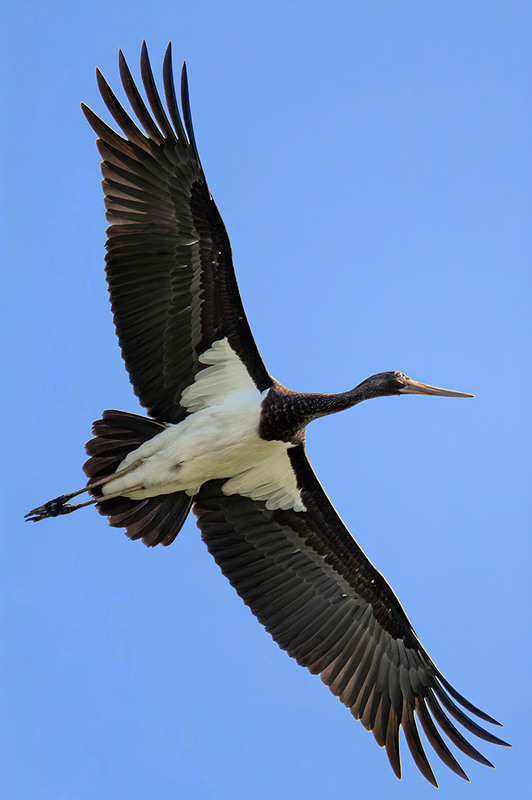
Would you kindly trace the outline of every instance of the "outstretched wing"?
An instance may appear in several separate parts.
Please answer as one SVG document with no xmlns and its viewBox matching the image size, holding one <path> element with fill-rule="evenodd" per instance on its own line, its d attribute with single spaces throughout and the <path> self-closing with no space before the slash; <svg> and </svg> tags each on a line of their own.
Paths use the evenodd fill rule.
<svg viewBox="0 0 532 800">
<path fill-rule="evenodd" d="M 120 136 L 83 104 L 84 114 L 99 137 L 97 144 L 101 157 L 107 221 L 106 271 L 115 325 L 123 356 L 136 394 L 151 416 L 166 422 L 179 422 L 187 413 L 180 401 L 183 390 L 194 382 L 195 375 L 204 367 L 200 356 L 216 342 L 225 339 L 244 366 L 260 392 L 272 385 L 272 380 L 261 359 L 246 319 L 233 270 L 230 242 L 224 224 L 208 188 L 197 151 L 191 118 L 185 65 L 180 86 L 184 126 L 174 91 L 170 44 L 165 54 L 163 72 L 167 113 L 158 94 L 144 42 L 141 53 L 141 74 L 152 116 L 134 82 L 121 50 L 119 54 L 120 75 L 126 94 L 144 133 L 126 112 L 99 71 L 96 75 L 103 100 L 126 137 Z"/>
<path fill-rule="evenodd" d="M 223 573 L 279 645 L 313 674 L 320 674 L 323 681 L 386 750 L 394 773 L 400 778 L 399 733 L 401 725 L 416 765 L 430 782 L 438 786 L 416 728 L 416 715 L 431 745 L 443 762 L 460 776 L 469 780 L 437 729 L 435 722 L 452 742 L 467 755 L 484 764 L 492 766 L 461 734 L 446 714 L 442 706 L 468 730 L 491 743 L 506 744 L 476 724 L 455 702 L 488 722 L 499 724 L 462 697 L 444 678 L 421 645 L 403 609 L 388 583 L 363 553 L 333 507 L 308 462 L 303 445 L 288 450 L 306 511 L 268 510 L 264 504 L 239 495 L 224 495 L 221 480 L 203 485 L 193 505 L 202 536 Z"/>
</svg>

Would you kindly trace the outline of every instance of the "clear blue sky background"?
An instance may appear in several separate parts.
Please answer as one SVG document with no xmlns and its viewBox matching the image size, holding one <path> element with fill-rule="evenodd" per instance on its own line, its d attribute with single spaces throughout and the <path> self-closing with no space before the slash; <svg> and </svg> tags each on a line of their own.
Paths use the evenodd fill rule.
<svg viewBox="0 0 532 800">
<path fill-rule="evenodd" d="M 361 545 L 394 587 L 424 644 L 447 677 L 466 696 L 503 722 L 514 750 L 480 747 L 498 765 L 495 772 L 462 759 L 473 783 L 467 786 L 433 758 L 443 798 L 525 798 L 530 788 L 530 510 L 525 498 L 529 484 L 530 326 L 531 57 L 532 6 L 527 2 L 213 2 L 6 2 L 2 19 L 4 192 L 3 479 L 4 490 L 1 769 L 5 800 L 69 800 L 171 798 L 247 800 L 383 797 L 415 799 L 434 796 L 403 747 L 404 779 L 397 782 L 373 739 L 322 685 L 277 648 L 223 578 L 190 520 L 172 548 L 149 550 L 126 539 L 92 509 L 32 526 L 21 521 L 26 510 L 83 482 L 84 443 L 104 407 L 138 410 L 115 340 L 103 274 L 104 217 L 95 140 L 79 109 L 80 99 L 103 113 L 94 77 L 96 64 L 117 87 L 117 49 L 121 45 L 136 75 L 141 39 L 146 36 L 157 75 L 168 38 L 173 40 L 175 61 L 187 58 L 197 139 L 210 186 L 229 229 L 244 302 L 260 349 L 274 376 L 296 389 L 342 391 L 378 371 L 400 368 L 417 379 L 477 394 L 475 401 L 388 397 L 314 424 L 307 437 L 310 456 L 330 496 Z"/>
</svg>

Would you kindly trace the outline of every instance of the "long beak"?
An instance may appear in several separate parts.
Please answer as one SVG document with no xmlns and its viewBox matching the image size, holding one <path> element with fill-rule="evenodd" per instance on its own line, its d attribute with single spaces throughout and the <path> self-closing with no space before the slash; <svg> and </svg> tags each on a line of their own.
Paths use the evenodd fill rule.
<svg viewBox="0 0 532 800">
<path fill-rule="evenodd" d="M 406 393 L 441 396 L 452 397 L 473 397 L 476 395 L 442 388 L 419 382 L 412 379 L 408 378 L 403 388 L 399 389 L 400 393 Z"/>
</svg>

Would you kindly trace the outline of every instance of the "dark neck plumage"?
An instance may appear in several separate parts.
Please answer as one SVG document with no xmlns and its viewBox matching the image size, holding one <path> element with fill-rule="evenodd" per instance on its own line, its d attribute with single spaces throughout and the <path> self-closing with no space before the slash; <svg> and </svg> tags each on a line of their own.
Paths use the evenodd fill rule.
<svg viewBox="0 0 532 800">
<path fill-rule="evenodd" d="M 263 402 L 259 432 L 260 437 L 267 440 L 278 440 L 294 442 L 303 441 L 305 427 L 316 418 L 339 412 L 377 395 L 368 390 L 363 384 L 347 392 L 329 394 L 315 393 L 300 393 L 294 392 L 278 384 L 271 388 Z"/>
</svg>

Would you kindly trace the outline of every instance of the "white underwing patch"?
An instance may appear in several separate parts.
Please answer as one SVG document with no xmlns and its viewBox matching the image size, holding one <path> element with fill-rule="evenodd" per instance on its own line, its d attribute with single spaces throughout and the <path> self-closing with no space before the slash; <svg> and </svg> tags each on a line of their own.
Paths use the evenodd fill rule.
<svg viewBox="0 0 532 800">
<path fill-rule="evenodd" d="M 194 412 L 223 403 L 226 399 L 237 392 L 254 389 L 259 394 L 243 363 L 229 345 L 228 338 L 213 342 L 211 348 L 201 355 L 198 360 L 203 364 L 210 365 L 198 372 L 193 383 L 182 392 L 181 403 L 189 412 Z"/>
<path fill-rule="evenodd" d="M 265 501 L 267 509 L 293 509 L 297 511 L 306 511 L 287 453 L 287 445 L 282 442 L 267 442 L 274 446 L 270 455 L 229 480 L 221 487 L 225 495 L 240 494 L 255 500 Z"/>
</svg>

